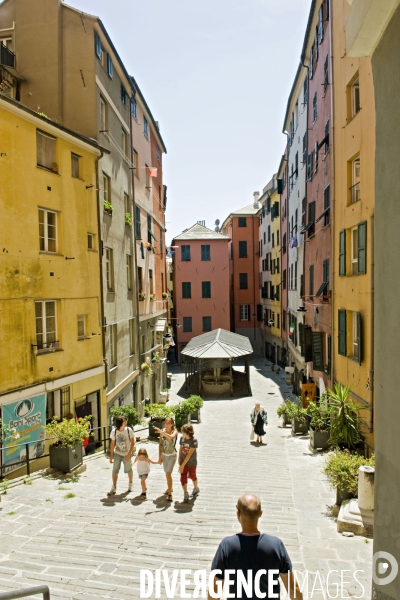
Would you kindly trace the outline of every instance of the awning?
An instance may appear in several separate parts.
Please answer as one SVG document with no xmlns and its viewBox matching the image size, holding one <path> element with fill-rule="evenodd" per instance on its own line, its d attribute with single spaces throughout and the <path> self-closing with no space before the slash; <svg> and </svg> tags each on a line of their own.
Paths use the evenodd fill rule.
<svg viewBox="0 0 400 600">
<path fill-rule="evenodd" d="M 12 67 L 6 65 L 2 65 L 3 68 L 14 77 L 19 80 L 22 81 L 26 81 L 23 77 L 16 72 Z"/>
<path fill-rule="evenodd" d="M 155 328 L 156 332 L 164 332 L 165 328 L 167 324 L 167 319 L 158 319 Z"/>
<path fill-rule="evenodd" d="M 149 229 L 148 228 L 148 232 L 153 239 L 157 242 L 158 242 L 157 238 L 154 236 L 153 232 Z"/>
</svg>

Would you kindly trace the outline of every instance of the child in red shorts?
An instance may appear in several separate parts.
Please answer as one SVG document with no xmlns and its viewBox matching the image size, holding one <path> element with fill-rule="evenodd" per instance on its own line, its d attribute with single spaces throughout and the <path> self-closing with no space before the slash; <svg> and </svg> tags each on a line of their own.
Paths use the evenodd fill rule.
<svg viewBox="0 0 400 600">
<path fill-rule="evenodd" d="M 184 493 L 184 501 L 185 503 L 189 502 L 189 495 L 187 489 L 188 477 L 193 481 L 194 488 L 190 497 L 195 498 L 200 492 L 198 485 L 196 470 L 197 466 L 197 451 L 198 443 L 194 435 L 193 425 L 184 425 L 182 428 L 182 435 L 180 439 L 180 449 L 178 462 L 179 464 L 180 479 Z"/>
</svg>

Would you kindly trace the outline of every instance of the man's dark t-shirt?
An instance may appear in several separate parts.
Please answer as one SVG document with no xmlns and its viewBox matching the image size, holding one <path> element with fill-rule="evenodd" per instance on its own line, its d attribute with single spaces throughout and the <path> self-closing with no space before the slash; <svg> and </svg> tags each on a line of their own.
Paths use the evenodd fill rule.
<svg viewBox="0 0 400 600">
<path fill-rule="evenodd" d="M 266 570 L 266 574 L 261 575 L 259 582 L 260 593 L 266 593 L 265 600 L 270 599 L 269 592 L 278 596 L 274 598 L 280 597 L 279 578 L 279 574 L 274 574 L 274 580 L 278 583 L 272 589 L 268 591 L 268 570 L 276 570 L 280 573 L 285 574 L 292 570 L 292 565 L 284 544 L 279 538 L 262 533 L 257 535 L 238 534 L 224 538 L 221 542 L 212 563 L 212 570 L 219 569 L 223 572 L 218 578 L 224 579 L 224 571 L 228 569 L 237 571 L 241 570 L 245 579 L 248 580 L 247 571 L 252 570 L 253 589 L 252 596 L 247 596 L 242 586 L 242 599 L 255 600 L 257 596 L 254 587 L 254 582 L 257 572 L 262 569 Z M 235 582 L 230 587 L 229 592 L 235 594 L 235 599 L 237 592 L 237 582 L 235 574 L 230 574 L 230 580 Z"/>
</svg>

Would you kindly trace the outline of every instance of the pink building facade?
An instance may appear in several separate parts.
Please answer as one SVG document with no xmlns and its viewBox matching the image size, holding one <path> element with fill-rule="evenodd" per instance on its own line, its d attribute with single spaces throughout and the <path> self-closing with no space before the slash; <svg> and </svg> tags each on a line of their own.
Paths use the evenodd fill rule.
<svg viewBox="0 0 400 600">
<path fill-rule="evenodd" d="M 196 224 L 174 238 L 172 245 L 174 252 L 173 256 L 174 298 L 175 316 L 171 323 L 175 333 L 176 344 L 179 363 L 181 351 L 193 337 L 218 328 L 230 331 L 229 272 L 229 237 L 209 229 L 200 224 Z"/>
</svg>

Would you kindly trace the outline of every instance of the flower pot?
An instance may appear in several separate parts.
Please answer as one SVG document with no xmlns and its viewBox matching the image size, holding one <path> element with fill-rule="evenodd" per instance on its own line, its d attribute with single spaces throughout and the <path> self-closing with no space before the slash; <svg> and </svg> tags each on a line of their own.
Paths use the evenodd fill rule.
<svg viewBox="0 0 400 600">
<path fill-rule="evenodd" d="M 285 414 L 283 414 L 282 417 L 282 423 L 283 427 L 287 427 L 287 425 L 291 425 L 292 424 L 292 420 Z"/>
<path fill-rule="evenodd" d="M 328 448 L 328 442 L 330 435 L 330 431 L 316 431 L 310 426 L 310 446 L 314 449 L 324 449 Z"/>
<path fill-rule="evenodd" d="M 295 418 L 293 419 L 292 420 L 292 433 L 295 435 L 301 434 L 302 435 L 307 434 L 309 425 L 307 421 L 308 420 L 299 419 Z"/>
<path fill-rule="evenodd" d="M 67 473 L 71 472 L 73 469 L 82 464 L 82 444 L 78 444 L 73 448 L 63 447 L 54 445 L 50 446 L 50 467 L 62 472 Z"/>
<path fill-rule="evenodd" d="M 195 421 L 199 422 L 201 421 L 200 414 L 200 409 L 197 409 L 197 410 L 190 414 L 190 421 L 196 420 Z"/>
<path fill-rule="evenodd" d="M 111 216 L 112 216 L 113 211 L 110 209 L 106 209 L 105 207 L 104 212 L 106 213 Z"/>
<path fill-rule="evenodd" d="M 149 425 L 149 437 L 158 437 L 159 435 L 155 430 L 154 428 L 156 427 L 160 429 L 163 429 L 165 425 L 165 420 L 161 421 L 154 420 L 150 420 Z"/>
<path fill-rule="evenodd" d="M 159 392 L 159 398 L 158 403 L 163 404 L 165 404 L 168 400 L 168 393 L 166 392 Z"/>
<path fill-rule="evenodd" d="M 337 487 L 336 492 L 336 503 L 339 507 L 340 506 L 344 500 L 351 499 L 355 497 L 354 494 L 351 493 L 346 490 L 339 490 Z"/>
</svg>

